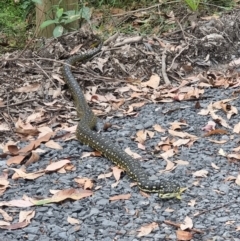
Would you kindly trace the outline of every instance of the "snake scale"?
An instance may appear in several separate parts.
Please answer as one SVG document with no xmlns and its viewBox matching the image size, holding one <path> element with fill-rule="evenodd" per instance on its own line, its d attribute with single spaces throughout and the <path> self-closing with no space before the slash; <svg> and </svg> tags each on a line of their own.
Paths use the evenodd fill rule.
<svg viewBox="0 0 240 241">
<path fill-rule="evenodd" d="M 76 106 L 77 114 L 80 119 L 77 127 L 76 134 L 78 140 L 82 143 L 89 146 L 94 149 L 100 152 L 115 164 L 124 170 L 133 180 L 137 182 L 138 187 L 142 190 L 146 192 L 153 192 L 158 193 L 159 197 L 163 199 L 174 198 L 180 198 L 181 191 L 180 186 L 177 182 L 168 180 L 162 180 L 154 181 L 150 180 L 149 176 L 144 170 L 141 166 L 139 161 L 134 160 L 133 158 L 122 150 L 117 145 L 112 143 L 110 140 L 103 137 L 98 133 L 93 130 L 97 123 L 97 119 L 93 112 L 88 105 L 84 96 L 83 92 L 80 87 L 78 83 L 73 75 L 71 70 L 71 66 L 78 62 L 85 61 L 92 57 L 101 50 L 102 44 L 101 42 L 98 46 L 84 53 L 68 58 L 65 62 L 62 69 L 63 76 L 66 83 L 67 84 L 74 99 L 74 102 Z"/>
</svg>

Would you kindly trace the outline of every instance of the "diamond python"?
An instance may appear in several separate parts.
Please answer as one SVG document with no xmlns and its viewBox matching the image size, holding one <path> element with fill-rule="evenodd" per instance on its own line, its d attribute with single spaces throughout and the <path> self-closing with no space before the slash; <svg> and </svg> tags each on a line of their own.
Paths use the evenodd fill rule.
<svg viewBox="0 0 240 241">
<path fill-rule="evenodd" d="M 141 168 L 140 162 L 135 160 L 116 145 L 93 130 L 97 123 L 97 118 L 92 111 L 88 105 L 84 96 L 83 92 L 80 87 L 78 83 L 73 75 L 71 70 L 71 66 L 80 61 L 85 61 L 93 56 L 100 51 L 102 46 L 102 41 L 98 46 L 84 53 L 68 58 L 65 62 L 62 69 L 63 76 L 65 81 L 69 88 L 74 100 L 76 106 L 77 114 L 80 119 L 77 127 L 76 134 L 78 140 L 82 143 L 89 146 L 94 149 L 100 152 L 115 164 L 126 171 L 126 172 L 133 180 L 137 182 L 138 187 L 142 190 L 146 192 L 153 192 L 158 193 L 159 197 L 163 199 L 176 198 L 180 199 L 182 191 L 179 184 L 175 182 L 167 180 L 163 180 L 153 181 L 149 179 L 149 175 Z"/>
</svg>

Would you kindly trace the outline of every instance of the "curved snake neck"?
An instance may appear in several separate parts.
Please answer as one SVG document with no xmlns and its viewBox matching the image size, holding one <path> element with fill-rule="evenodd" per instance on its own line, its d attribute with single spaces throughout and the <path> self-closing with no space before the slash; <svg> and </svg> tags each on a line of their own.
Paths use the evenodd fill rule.
<svg viewBox="0 0 240 241">
<path fill-rule="evenodd" d="M 77 113 L 80 118 L 77 128 L 76 135 L 78 140 L 82 143 L 91 147 L 96 150 L 100 152 L 110 160 L 118 166 L 125 170 L 128 175 L 135 181 L 140 189 L 147 192 L 157 192 L 161 198 L 170 198 L 177 197 L 180 193 L 180 187 L 178 183 L 173 181 L 165 180 L 161 180 L 153 181 L 149 179 L 149 176 L 142 168 L 139 161 L 134 160 L 133 158 L 119 148 L 119 147 L 92 130 L 96 126 L 97 118 L 89 107 L 87 103 L 83 93 L 78 83 L 74 77 L 71 70 L 71 66 L 77 62 L 86 60 L 90 58 L 100 51 L 102 46 L 102 42 L 99 46 L 85 53 L 80 54 L 76 56 L 71 57 L 67 59 L 64 65 L 62 70 L 65 81 L 69 88 L 71 93 L 73 96 L 77 111 Z"/>
</svg>

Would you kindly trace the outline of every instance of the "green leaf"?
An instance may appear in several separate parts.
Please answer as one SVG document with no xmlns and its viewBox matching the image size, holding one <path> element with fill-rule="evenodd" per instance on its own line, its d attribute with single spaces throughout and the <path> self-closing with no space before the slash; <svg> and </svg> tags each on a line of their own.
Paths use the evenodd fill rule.
<svg viewBox="0 0 240 241">
<path fill-rule="evenodd" d="M 59 25 L 58 26 L 57 25 L 53 31 L 53 36 L 56 38 L 62 36 L 64 30 L 63 26 Z"/>
<path fill-rule="evenodd" d="M 91 15 L 91 9 L 87 7 L 82 7 L 80 11 L 81 18 L 83 18 L 88 21 L 90 21 Z"/>
<path fill-rule="evenodd" d="M 44 21 L 40 26 L 41 30 L 42 29 L 52 24 L 58 23 L 58 21 L 56 20 L 46 20 L 48 21 Z"/>
<path fill-rule="evenodd" d="M 63 13 L 63 8 L 58 8 L 56 14 L 56 15 L 58 19 L 62 17 Z"/>
<path fill-rule="evenodd" d="M 81 17 L 78 13 L 77 15 L 73 15 L 67 18 L 64 22 L 66 24 L 76 21 L 76 20 L 81 18 Z"/>
<path fill-rule="evenodd" d="M 32 2 L 42 5 L 40 4 L 43 4 L 42 0 L 32 0 Z"/>
</svg>

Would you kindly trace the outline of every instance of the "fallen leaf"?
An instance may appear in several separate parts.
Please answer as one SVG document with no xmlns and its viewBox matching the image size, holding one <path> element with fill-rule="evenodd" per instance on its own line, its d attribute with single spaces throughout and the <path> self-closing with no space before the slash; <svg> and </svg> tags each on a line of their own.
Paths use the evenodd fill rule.
<svg viewBox="0 0 240 241">
<path fill-rule="evenodd" d="M 113 172 L 111 172 L 104 174 L 100 174 L 98 177 L 98 179 L 103 179 L 108 178 L 112 176 Z"/>
<path fill-rule="evenodd" d="M 45 146 L 53 149 L 59 150 L 63 149 L 62 146 L 55 142 L 56 141 L 51 140 L 47 142 L 46 141 Z"/>
<path fill-rule="evenodd" d="M 14 89 L 14 92 L 25 93 L 33 92 L 37 91 L 40 87 L 40 84 L 36 83 L 22 87 Z"/>
<path fill-rule="evenodd" d="M 151 223 L 147 225 L 143 226 L 138 230 L 139 232 L 137 236 L 140 237 L 146 236 L 151 233 L 154 229 L 158 228 L 158 224 L 156 222 L 152 222 L 154 223 Z"/>
<path fill-rule="evenodd" d="M 173 141 L 173 146 L 177 146 L 178 147 L 184 145 L 186 145 L 189 141 L 190 143 L 190 139 L 180 139 L 178 140 L 174 142 Z"/>
<path fill-rule="evenodd" d="M 208 171 L 203 169 L 198 171 L 197 171 L 193 173 L 193 176 L 198 177 L 207 177 Z"/>
<path fill-rule="evenodd" d="M 189 165 L 189 162 L 187 161 L 182 160 L 173 161 L 179 165 Z"/>
<path fill-rule="evenodd" d="M 5 226 L 0 226 L 1 230 L 2 229 L 12 230 L 21 229 L 28 226 L 29 224 L 28 222 L 24 221 L 25 222 L 20 222 L 12 224 Z"/>
<path fill-rule="evenodd" d="M 119 181 L 120 179 L 121 173 L 125 171 L 117 167 L 112 167 L 114 178 L 115 176 L 116 181 Z"/>
<path fill-rule="evenodd" d="M 27 167 L 32 164 L 38 161 L 40 158 L 39 154 L 36 152 L 32 151 L 30 159 L 25 163 L 26 168 Z"/>
<path fill-rule="evenodd" d="M 192 229 L 193 227 L 193 223 L 191 218 L 187 216 L 186 217 L 184 220 L 184 223 L 180 225 L 181 230 Z"/>
<path fill-rule="evenodd" d="M 236 179 L 235 182 L 239 187 L 240 185 L 240 174 L 239 173 Z"/>
<path fill-rule="evenodd" d="M 33 173 L 25 173 L 23 170 L 14 168 L 10 168 L 10 169 L 15 171 L 15 172 L 12 177 L 13 180 L 20 178 L 26 179 L 29 180 L 33 180 L 38 178 L 44 175 L 45 173 L 45 171 L 43 170 L 37 171 Z"/>
<path fill-rule="evenodd" d="M 191 232 L 189 232 L 181 230 L 177 230 L 176 232 L 177 236 L 177 240 L 187 241 L 192 240 L 193 236 Z"/>
<path fill-rule="evenodd" d="M 74 179 L 74 181 L 81 185 L 82 187 L 83 185 L 84 190 L 89 189 L 91 190 L 93 186 L 93 181 L 91 179 L 85 178 L 78 178 L 78 177 Z"/>
<path fill-rule="evenodd" d="M 13 219 L 13 217 L 9 216 L 8 213 L 1 209 L 0 208 L 0 213 L 3 217 L 5 221 L 12 221 Z"/>
<path fill-rule="evenodd" d="M 233 158 L 239 160 L 240 160 L 240 154 L 236 153 L 237 154 L 234 153 L 232 154 L 228 154 L 227 157 L 229 158 Z"/>
<path fill-rule="evenodd" d="M 77 219 L 73 218 L 69 216 L 68 217 L 67 219 L 68 223 L 69 223 L 73 225 L 76 224 L 80 224 L 80 221 Z"/>
<path fill-rule="evenodd" d="M 130 199 L 131 195 L 132 194 L 121 194 L 123 195 L 118 195 L 110 197 L 109 200 L 112 201 L 122 200 L 126 200 Z"/>
<path fill-rule="evenodd" d="M 19 155 L 20 156 L 15 156 L 8 159 L 6 164 L 9 166 L 13 164 L 22 164 L 20 163 L 24 160 L 25 156 Z"/>
<path fill-rule="evenodd" d="M 211 165 L 214 169 L 219 170 L 221 168 L 219 167 L 214 163 L 211 163 Z"/>
<path fill-rule="evenodd" d="M 154 89 L 156 89 L 159 85 L 160 81 L 160 77 L 156 74 L 154 74 L 150 77 L 149 81 L 142 83 L 143 86 L 148 86 Z"/>
<path fill-rule="evenodd" d="M 59 169 L 60 169 L 65 166 L 65 165 L 70 163 L 71 162 L 67 159 L 62 160 L 57 162 L 52 163 L 46 167 L 45 171 L 49 171 L 49 172 L 58 170 Z"/>
<path fill-rule="evenodd" d="M 140 159 L 141 157 L 139 154 L 132 152 L 130 148 L 129 147 L 125 149 L 125 152 L 133 158 L 136 159 Z"/>
<path fill-rule="evenodd" d="M 161 133 L 164 133 L 166 130 L 159 125 L 157 124 L 156 123 L 153 127 L 154 130 Z"/>
<path fill-rule="evenodd" d="M 238 123 L 235 125 L 234 124 L 233 132 L 239 134 L 240 132 L 240 122 Z"/>
<path fill-rule="evenodd" d="M 30 221 L 35 215 L 35 211 L 33 210 L 30 210 L 26 211 L 20 211 L 19 218 L 19 222 L 27 221 L 25 222 L 30 223 Z"/>
</svg>

